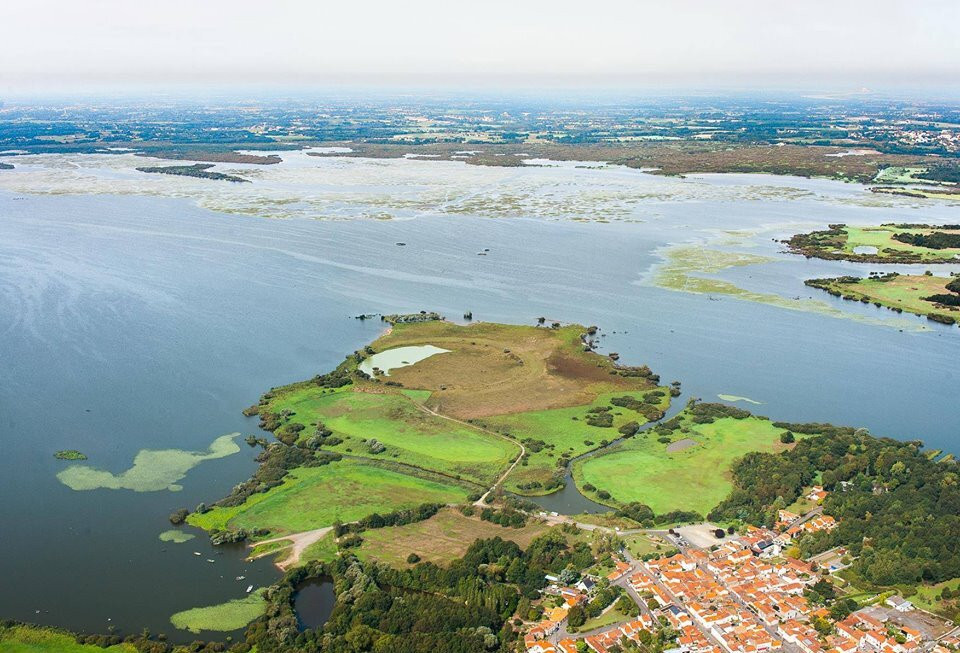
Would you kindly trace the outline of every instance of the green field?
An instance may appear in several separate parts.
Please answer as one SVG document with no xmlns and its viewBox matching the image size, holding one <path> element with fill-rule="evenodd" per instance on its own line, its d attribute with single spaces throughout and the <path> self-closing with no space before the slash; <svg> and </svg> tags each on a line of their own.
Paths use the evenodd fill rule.
<svg viewBox="0 0 960 653">
<path fill-rule="evenodd" d="M 136 653 L 137 649 L 133 645 L 121 644 L 104 648 L 94 645 L 82 645 L 77 643 L 74 636 L 49 628 L 16 625 L 8 628 L 0 627 L 0 653 Z"/>
<path fill-rule="evenodd" d="M 957 613 L 960 602 L 960 579 L 952 579 L 932 585 L 921 585 L 916 588 L 916 594 L 910 596 L 909 600 L 922 609 L 937 613 L 949 612 L 951 617 Z M 945 602 L 939 598 L 942 591 L 948 587 L 957 597 Z"/>
<path fill-rule="evenodd" d="M 579 628 L 574 632 L 587 632 L 597 628 L 601 628 L 633 619 L 633 616 L 622 613 L 615 607 L 611 607 L 610 609 L 594 618 L 588 620 Z"/>
<path fill-rule="evenodd" d="M 515 468 L 505 482 L 505 489 L 521 494 L 532 495 L 545 493 L 537 488 L 530 488 L 528 484 L 539 482 L 544 485 L 558 472 L 558 461 L 563 453 L 569 453 L 568 459 L 586 453 L 620 437 L 619 428 L 628 422 L 634 421 L 641 425 L 648 421 L 643 414 L 627 408 L 612 406 L 613 427 L 598 427 L 587 424 L 586 419 L 590 408 L 609 405 L 612 397 L 629 396 L 640 399 L 644 393 L 628 392 L 604 393 L 589 404 L 579 406 L 521 413 L 487 418 L 480 421 L 484 426 L 500 432 L 505 432 L 520 440 L 528 439 L 543 442 L 547 445 L 535 452 L 533 447 L 527 446 L 528 458 Z M 663 390 L 664 394 L 654 405 L 661 410 L 665 410 L 669 404 L 669 393 Z"/>
<path fill-rule="evenodd" d="M 947 306 L 923 299 L 935 295 L 948 295 L 952 293 L 945 287 L 954 278 L 925 275 L 887 275 L 871 278 L 840 277 L 831 279 L 815 279 L 806 282 L 808 286 L 819 288 L 839 297 L 863 303 L 872 303 L 898 311 L 904 311 L 918 315 L 939 317 L 939 321 L 949 324 L 960 320 L 960 308 Z"/>
<path fill-rule="evenodd" d="M 304 550 L 300 557 L 301 564 L 316 560 L 326 562 L 331 562 L 336 558 L 337 552 L 337 546 L 334 532 L 329 532 L 324 537 L 310 545 Z"/>
<path fill-rule="evenodd" d="M 683 426 L 671 435 L 672 442 L 688 439 L 695 441 L 694 445 L 679 451 L 668 452 L 669 443 L 660 443 L 655 432 L 638 435 L 611 450 L 579 462 L 574 467 L 574 478 L 580 488 L 587 483 L 610 493 L 612 499 L 605 502 L 612 504 L 637 501 L 648 505 L 658 514 L 674 510 L 695 510 L 705 515 L 730 493 L 732 488 L 729 469 L 735 459 L 751 451 L 775 451 L 784 448 L 778 439 L 783 430 L 775 427 L 768 420 L 753 416 L 742 419 L 723 417 L 710 424 L 694 424 L 684 412 L 680 417 Z M 597 499 L 596 493 L 584 492 L 591 498 Z"/>
<path fill-rule="evenodd" d="M 351 522 L 375 512 L 384 513 L 432 502 L 447 503 L 463 502 L 469 493 L 461 487 L 424 479 L 356 461 L 346 460 L 323 466 L 293 469 L 282 484 L 269 492 L 254 494 L 242 505 L 235 507 L 217 507 L 203 514 L 192 513 L 187 521 L 192 525 L 209 530 L 222 530 L 228 528 L 265 528 L 276 534 L 295 533 L 329 526 L 336 522 Z"/>
<path fill-rule="evenodd" d="M 330 394 L 315 386 L 305 386 L 277 394 L 275 403 L 295 412 L 289 421 L 305 425 L 302 437 L 309 437 L 316 423 L 321 422 L 337 436 L 343 439 L 343 443 L 326 449 L 356 456 L 386 459 L 456 476 L 485 485 L 492 484 L 497 477 L 519 454 L 519 447 L 506 439 L 432 415 L 419 408 L 415 399 L 405 394 L 341 391 Z M 372 438 L 387 447 L 382 453 L 372 454 L 367 443 Z M 423 399 L 424 394 L 416 393 L 414 397 Z"/>
</svg>

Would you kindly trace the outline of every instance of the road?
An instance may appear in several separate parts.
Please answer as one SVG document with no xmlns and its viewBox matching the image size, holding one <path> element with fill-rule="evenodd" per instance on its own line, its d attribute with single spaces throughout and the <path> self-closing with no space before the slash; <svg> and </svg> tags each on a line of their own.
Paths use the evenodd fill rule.
<svg viewBox="0 0 960 653">
<path fill-rule="evenodd" d="M 257 546 L 277 542 L 290 541 L 292 545 L 290 548 L 290 553 L 287 558 L 276 564 L 280 569 L 285 570 L 299 563 L 303 551 L 312 544 L 318 541 L 333 530 L 333 526 L 329 526 L 308 531 L 273 538 L 256 542 L 250 546 Z M 267 555 L 278 552 L 274 550 L 262 555 Z"/>
</svg>

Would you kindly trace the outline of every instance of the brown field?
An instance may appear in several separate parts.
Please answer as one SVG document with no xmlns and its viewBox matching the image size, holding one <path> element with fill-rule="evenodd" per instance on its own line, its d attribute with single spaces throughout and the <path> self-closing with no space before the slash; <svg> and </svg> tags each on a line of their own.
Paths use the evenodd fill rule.
<svg viewBox="0 0 960 653">
<path fill-rule="evenodd" d="M 430 519 L 413 524 L 365 531 L 362 535 L 364 542 L 359 552 L 362 557 L 373 558 L 397 568 L 408 567 L 407 558 L 410 553 L 416 553 L 422 560 L 444 565 L 462 556 L 475 540 L 497 537 L 515 542 L 522 548 L 528 546 L 532 540 L 550 527 L 546 524 L 532 522 L 520 529 L 505 527 L 473 517 L 466 517 L 455 508 L 446 508 Z"/>
<path fill-rule="evenodd" d="M 438 160 L 454 160 L 476 165 L 505 166 L 521 166 L 523 158 L 546 158 L 554 160 L 607 162 L 635 168 L 658 168 L 655 174 L 678 175 L 691 173 L 762 173 L 851 179 L 865 183 L 872 181 L 881 166 L 905 166 L 932 165 L 939 160 L 935 157 L 876 153 L 862 156 L 830 157 L 825 155 L 844 151 L 850 147 L 793 145 L 741 145 L 717 142 L 625 143 L 567 145 L 542 142 L 514 144 L 486 143 L 466 148 L 464 143 L 400 144 L 349 143 L 353 153 L 335 155 L 377 158 L 398 158 L 410 153 L 437 155 Z M 455 152 L 473 148 L 482 153 L 464 158 L 452 158 Z M 341 143 L 325 143 L 325 145 L 345 145 Z M 521 153 L 530 156 L 515 156 Z"/>
<path fill-rule="evenodd" d="M 405 388 L 429 390 L 433 393 L 425 404 L 428 409 L 461 419 L 467 419 L 589 404 L 602 392 L 652 389 L 656 384 L 644 378 L 627 378 L 611 374 L 614 364 L 609 358 L 583 350 L 579 335 L 586 330 L 578 324 L 556 329 L 482 323 L 460 326 L 446 321 L 412 325 L 401 324 L 372 344 L 376 352 L 400 346 L 430 344 L 452 351 L 425 359 L 412 366 L 391 370 L 390 380 L 402 383 Z M 364 384 L 371 390 L 381 387 L 379 383 Z"/>
</svg>

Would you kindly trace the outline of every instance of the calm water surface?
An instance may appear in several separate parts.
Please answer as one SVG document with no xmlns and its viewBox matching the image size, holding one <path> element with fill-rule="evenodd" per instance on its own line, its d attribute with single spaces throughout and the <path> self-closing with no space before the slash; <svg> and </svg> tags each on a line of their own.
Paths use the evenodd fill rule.
<svg viewBox="0 0 960 653">
<path fill-rule="evenodd" d="M 56 449 L 79 448 L 98 467 L 122 472 L 141 448 L 203 450 L 222 433 L 255 431 L 257 425 L 239 414 L 267 388 L 325 372 L 380 333 L 382 324 L 352 319 L 360 313 L 435 310 L 454 317 L 470 310 L 478 320 L 532 323 L 539 316 L 602 326 L 604 351 L 618 351 L 626 364 L 648 363 L 667 381 L 682 380 L 684 395 L 714 399 L 720 393 L 749 397 L 763 404 L 749 409 L 780 419 L 829 421 L 867 427 L 876 434 L 922 439 L 931 446 L 958 452 L 960 329 L 934 325 L 920 333 L 730 299 L 667 291 L 644 283 L 660 248 L 717 230 L 802 221 L 956 220 L 959 209 L 941 206 L 895 211 L 811 199 L 655 203 L 656 218 L 643 223 L 605 224 L 426 215 L 411 220 L 326 222 L 300 219 L 274 220 L 214 213 L 180 200 L 149 197 L 0 195 L 0 529 L 0 616 L 100 632 L 112 625 L 127 633 L 146 627 L 179 640 L 193 639 L 168 624 L 173 612 L 242 596 L 247 585 L 266 586 L 278 576 L 267 560 L 247 564 L 240 549 L 213 549 L 202 534 L 184 545 L 160 542 L 170 511 L 220 497 L 254 470 L 253 450 L 200 464 L 181 481 L 182 492 L 72 491 L 54 476 L 68 464 L 52 458 Z M 728 270 L 723 277 L 757 292 L 812 296 L 802 279 L 881 268 L 783 257 L 771 239 L 792 233 L 786 226 L 755 239 L 755 253 L 782 257 L 783 263 Z M 824 296 L 816 296 L 856 315 L 887 318 L 891 314 Z M 848 185 L 792 180 L 838 196 L 853 193 Z M 718 184 L 748 183 L 725 177 Z"/>
</svg>

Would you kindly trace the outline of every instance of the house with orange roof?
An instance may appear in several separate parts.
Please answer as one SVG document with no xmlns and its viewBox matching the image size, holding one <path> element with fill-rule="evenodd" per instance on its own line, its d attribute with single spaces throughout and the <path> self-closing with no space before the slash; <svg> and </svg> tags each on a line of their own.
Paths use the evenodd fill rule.
<svg viewBox="0 0 960 653">
<path fill-rule="evenodd" d="M 829 494 L 822 486 L 813 486 L 806 496 L 805 499 L 818 503 L 822 502 Z"/>
<path fill-rule="evenodd" d="M 577 648 L 576 642 L 574 639 L 566 638 L 556 644 L 557 653 L 577 653 L 578 649 Z"/>
<path fill-rule="evenodd" d="M 631 570 L 631 566 L 622 560 L 614 559 L 615 569 L 607 575 L 607 579 L 613 583 L 621 578 Z"/>
</svg>

